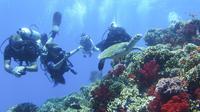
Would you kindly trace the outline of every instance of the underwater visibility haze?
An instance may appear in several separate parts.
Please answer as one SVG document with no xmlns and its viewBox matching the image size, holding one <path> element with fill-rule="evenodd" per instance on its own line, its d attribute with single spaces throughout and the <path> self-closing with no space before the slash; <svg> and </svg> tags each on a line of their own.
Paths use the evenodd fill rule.
<svg viewBox="0 0 200 112">
<path fill-rule="evenodd" d="M 103 35 L 113 21 L 120 27 L 123 27 L 131 37 L 137 37 L 136 34 L 142 34 L 142 37 L 130 45 L 131 41 L 118 45 L 118 49 L 112 46 L 106 49 L 105 52 L 95 52 L 89 57 L 84 57 L 82 52 L 78 52 L 68 59 L 74 64 L 73 69 L 77 72 L 77 76 L 70 72 L 66 72 L 64 75 L 66 83 L 55 86 L 47 77 L 44 72 L 40 67 L 40 60 L 37 61 L 38 67 L 38 72 L 30 72 L 19 78 L 6 72 L 4 69 L 3 53 L 0 57 L 1 58 L 0 77 L 0 112 L 94 112 L 175 112 L 200 112 L 200 85 L 199 81 L 200 73 L 200 1 L 198 0 L 0 0 L 0 37 L 0 42 L 2 42 L 17 31 L 20 27 L 27 27 L 36 26 L 33 28 L 42 33 L 49 33 L 52 28 L 52 19 L 54 12 L 60 12 L 62 15 L 62 22 L 60 26 L 60 31 L 53 41 L 60 47 L 68 52 L 78 47 L 81 34 L 85 33 L 89 35 L 95 44 L 106 38 L 107 34 Z M 105 59 L 105 65 L 102 71 L 98 71 L 98 64 L 101 58 L 99 54 Z M 127 46 L 133 48 L 138 47 L 142 50 L 121 49 Z M 120 63 L 114 62 L 117 56 L 120 56 Z M 8 40 L 1 48 L 3 52 Z"/>
</svg>

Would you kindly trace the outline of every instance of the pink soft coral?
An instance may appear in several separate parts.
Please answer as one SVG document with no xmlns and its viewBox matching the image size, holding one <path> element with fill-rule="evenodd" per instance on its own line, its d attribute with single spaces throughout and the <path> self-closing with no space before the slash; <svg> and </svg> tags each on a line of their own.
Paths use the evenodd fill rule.
<svg viewBox="0 0 200 112">
<path fill-rule="evenodd" d="M 176 95 L 171 98 L 166 104 L 162 105 L 161 110 L 161 112 L 188 112 L 189 110 L 189 95 L 186 93 L 181 93 L 178 95 Z"/>
</svg>

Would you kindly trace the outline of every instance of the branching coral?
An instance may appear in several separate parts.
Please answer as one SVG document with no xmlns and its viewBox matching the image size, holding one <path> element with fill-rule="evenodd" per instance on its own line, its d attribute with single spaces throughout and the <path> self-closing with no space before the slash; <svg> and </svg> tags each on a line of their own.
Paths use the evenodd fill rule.
<svg viewBox="0 0 200 112">
<path fill-rule="evenodd" d="M 130 85 L 126 85 L 128 86 L 124 87 L 119 96 L 120 97 L 115 98 L 108 106 L 108 110 L 109 112 L 113 112 L 113 110 L 117 110 L 117 109 L 119 105 L 123 107 L 123 108 L 127 108 L 127 111 L 136 112 L 142 111 L 144 108 L 144 110 L 148 107 L 146 107 L 149 102 L 152 98 L 153 97 L 141 96 L 138 89 L 136 85 L 132 86 Z"/>
</svg>

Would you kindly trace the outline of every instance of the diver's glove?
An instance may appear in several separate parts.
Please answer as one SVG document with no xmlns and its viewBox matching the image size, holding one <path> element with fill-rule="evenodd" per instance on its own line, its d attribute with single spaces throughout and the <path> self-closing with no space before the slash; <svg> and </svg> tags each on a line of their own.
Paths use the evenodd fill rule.
<svg viewBox="0 0 200 112">
<path fill-rule="evenodd" d="M 26 67 L 22 66 L 18 66 L 16 67 L 12 70 L 13 74 L 17 77 L 21 77 L 21 76 L 26 74 Z"/>
</svg>

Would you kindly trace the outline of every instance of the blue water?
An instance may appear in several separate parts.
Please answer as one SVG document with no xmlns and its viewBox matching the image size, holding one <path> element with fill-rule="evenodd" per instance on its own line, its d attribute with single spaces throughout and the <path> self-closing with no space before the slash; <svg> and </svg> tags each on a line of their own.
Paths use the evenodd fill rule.
<svg viewBox="0 0 200 112">
<path fill-rule="evenodd" d="M 63 19 L 60 32 L 54 41 L 67 51 L 70 51 L 78 46 L 79 37 L 82 32 L 85 32 L 91 36 L 95 43 L 99 42 L 103 33 L 110 23 L 114 20 L 121 26 L 122 26 L 132 35 L 139 33 L 144 34 L 149 28 L 163 28 L 169 25 L 168 18 L 169 12 L 175 12 L 184 20 L 189 19 L 189 14 L 193 14 L 200 16 L 200 0 L 0 0 L 0 42 L 4 40 L 10 35 L 16 32 L 17 29 L 24 26 L 29 26 L 32 24 L 36 24 L 39 28 L 39 32 L 49 32 L 51 29 L 51 19 L 54 11 L 60 11 L 63 15 Z M 82 53 L 78 53 L 70 58 L 75 68 L 79 74 L 75 76 L 71 73 L 65 73 L 66 85 L 59 85 L 55 87 L 48 80 L 41 70 L 35 73 L 30 73 L 21 78 L 17 78 L 8 73 L 5 72 L 3 68 L 3 55 L 0 55 L 1 60 L 0 75 L 0 112 L 5 112 L 10 106 L 24 102 L 32 102 L 38 105 L 40 105 L 49 98 L 60 97 L 79 90 L 80 87 L 90 84 L 89 78 L 90 72 L 97 69 L 98 58 L 96 58 L 98 54 L 96 53 L 90 58 L 83 58 Z M 104 72 L 105 73 L 111 68 L 107 62 Z M 145 42 L 141 41 L 137 46 L 143 46 Z"/>
</svg>

